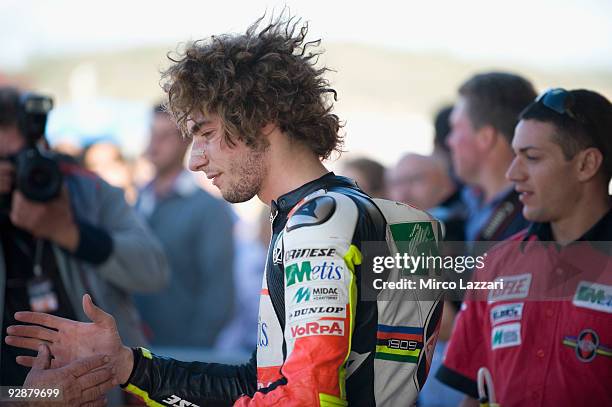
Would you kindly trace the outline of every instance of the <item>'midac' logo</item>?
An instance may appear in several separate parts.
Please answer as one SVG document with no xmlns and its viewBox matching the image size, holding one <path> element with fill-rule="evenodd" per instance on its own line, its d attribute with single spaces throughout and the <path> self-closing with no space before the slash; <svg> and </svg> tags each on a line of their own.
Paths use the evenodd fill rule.
<svg viewBox="0 0 612 407">
<path fill-rule="evenodd" d="M 329 262 L 325 261 L 318 265 L 311 267 L 311 261 L 303 261 L 305 262 L 292 264 L 285 268 L 286 286 L 287 287 L 306 281 L 334 281 L 341 280 L 343 276 L 344 266 L 336 265 L 333 261 Z"/>
<path fill-rule="evenodd" d="M 319 287 L 299 287 L 294 295 L 292 300 L 293 304 L 297 304 L 314 301 L 340 302 L 339 287 L 331 287 L 321 286 Z"/>
</svg>

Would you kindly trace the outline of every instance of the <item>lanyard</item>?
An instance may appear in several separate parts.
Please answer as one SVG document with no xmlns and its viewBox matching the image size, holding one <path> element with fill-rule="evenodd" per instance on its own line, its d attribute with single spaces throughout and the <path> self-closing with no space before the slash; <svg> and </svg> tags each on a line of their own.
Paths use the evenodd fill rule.
<svg viewBox="0 0 612 407">
<path fill-rule="evenodd" d="M 36 238 L 35 241 L 34 257 L 33 264 L 33 273 L 35 277 L 40 277 L 43 275 L 42 260 L 44 245 L 45 241 L 41 239 Z M 32 255 L 32 250 L 19 236 L 15 236 L 14 240 L 16 245 L 26 256 L 31 257 Z"/>
<path fill-rule="evenodd" d="M 44 241 L 41 239 L 36 239 L 35 255 L 33 269 L 34 276 L 38 278 L 43 276 L 42 267 L 42 256 L 44 244 Z"/>
</svg>

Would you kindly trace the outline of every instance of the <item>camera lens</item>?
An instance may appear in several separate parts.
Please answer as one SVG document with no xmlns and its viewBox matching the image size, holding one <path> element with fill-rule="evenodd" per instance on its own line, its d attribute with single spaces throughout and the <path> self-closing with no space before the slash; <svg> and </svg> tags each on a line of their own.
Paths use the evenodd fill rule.
<svg viewBox="0 0 612 407">
<path fill-rule="evenodd" d="M 42 188 L 48 184 L 50 180 L 49 174 L 41 168 L 33 168 L 29 176 L 29 184 L 36 188 Z"/>
<path fill-rule="evenodd" d="M 17 161 L 17 187 L 28 199 L 40 202 L 46 202 L 53 199 L 59 195 L 62 183 L 62 175 L 59 169 L 57 162 L 50 158 L 42 155 L 37 149 L 28 149 L 19 154 Z"/>
</svg>

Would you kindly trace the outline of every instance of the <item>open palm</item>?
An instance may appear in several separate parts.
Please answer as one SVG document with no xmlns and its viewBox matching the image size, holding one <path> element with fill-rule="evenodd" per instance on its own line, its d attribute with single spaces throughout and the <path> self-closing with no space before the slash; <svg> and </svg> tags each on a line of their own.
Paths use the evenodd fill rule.
<svg viewBox="0 0 612 407">
<path fill-rule="evenodd" d="M 117 358 L 124 347 L 119 336 L 114 318 L 109 314 L 94 305 L 90 297 L 87 293 L 83 298 L 83 308 L 86 314 L 93 322 L 79 322 L 47 314 L 35 312 L 19 312 L 15 314 L 15 319 L 21 322 L 39 325 L 13 325 L 8 328 L 5 342 L 9 345 L 26 349 L 37 350 L 41 344 L 47 344 L 54 358 L 51 364 L 51 368 L 59 368 L 67 365 L 76 360 L 98 354 L 108 355 L 112 358 Z M 36 358 L 27 356 L 18 356 L 17 363 L 26 366 L 32 366 Z"/>
</svg>

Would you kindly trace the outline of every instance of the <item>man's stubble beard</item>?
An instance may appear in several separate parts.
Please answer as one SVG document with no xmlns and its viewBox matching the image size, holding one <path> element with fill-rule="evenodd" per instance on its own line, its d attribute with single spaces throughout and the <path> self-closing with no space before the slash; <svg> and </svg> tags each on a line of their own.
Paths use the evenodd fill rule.
<svg viewBox="0 0 612 407">
<path fill-rule="evenodd" d="M 467 160 L 462 161 L 458 160 L 453 162 L 453 167 L 455 172 L 455 176 L 463 183 L 471 186 L 480 186 L 479 175 L 482 170 L 477 163 L 471 162 Z"/>
<path fill-rule="evenodd" d="M 233 175 L 233 180 L 230 181 L 225 189 L 221 191 L 223 198 L 230 203 L 238 203 L 247 201 L 257 195 L 262 188 L 263 180 L 267 177 L 266 156 L 267 149 L 257 150 L 253 149 L 246 156 L 238 158 L 231 164 L 229 173 Z"/>
</svg>

